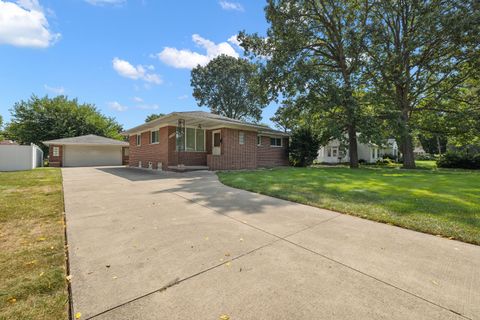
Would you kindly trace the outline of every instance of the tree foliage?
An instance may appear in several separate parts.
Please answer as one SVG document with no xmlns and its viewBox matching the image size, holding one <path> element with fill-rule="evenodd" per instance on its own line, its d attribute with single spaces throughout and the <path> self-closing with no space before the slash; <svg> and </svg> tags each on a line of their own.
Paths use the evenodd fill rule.
<svg viewBox="0 0 480 320">
<path fill-rule="evenodd" d="M 404 167 L 411 168 L 415 167 L 413 152 L 413 134 L 415 130 L 416 115 L 432 118 L 439 114 L 438 103 L 459 87 L 475 70 L 468 65 L 478 56 L 479 38 L 478 2 L 473 0 L 462 1 L 458 0 L 407 0 L 405 1 L 377 1 L 372 9 L 368 54 L 372 88 L 381 97 L 375 103 L 382 108 L 380 112 L 389 116 L 391 126 L 400 138 L 400 143 L 404 161 Z"/>
<path fill-rule="evenodd" d="M 22 100 L 14 104 L 11 110 L 11 121 L 6 125 L 5 132 L 7 137 L 20 143 L 34 143 L 43 146 L 42 141 L 89 134 L 94 134 L 108 137 L 116 139 L 122 139 L 120 133 L 122 129 L 121 125 L 116 122 L 114 118 L 107 117 L 101 114 L 99 110 L 92 104 L 80 104 L 76 99 L 70 100 L 65 96 L 58 96 L 54 98 L 50 98 L 46 96 L 42 98 L 32 95 L 29 100 Z"/>
<path fill-rule="evenodd" d="M 262 73 L 264 85 L 270 99 L 276 99 L 280 93 L 289 99 L 303 100 L 296 105 L 305 106 L 315 104 L 317 113 L 322 113 L 326 116 L 336 113 L 338 121 L 333 121 L 329 124 L 336 127 L 331 132 L 338 132 L 338 136 L 348 136 L 351 167 L 358 167 L 357 142 L 357 131 L 361 121 L 359 114 L 361 105 L 357 98 L 356 93 L 362 85 L 362 71 L 364 67 L 363 55 L 366 42 L 370 1 L 359 0 L 345 1 L 311 0 L 268 0 L 265 10 L 269 27 L 266 37 L 242 32 L 239 37 L 241 44 L 250 55 L 257 57 L 268 57 Z"/>
<path fill-rule="evenodd" d="M 266 104 L 257 88 L 258 67 L 245 59 L 232 57 L 224 55 L 221 55 L 212 60 L 205 66 L 198 66 L 191 71 L 191 85 L 193 88 L 193 95 L 199 106 L 205 106 L 209 107 L 212 113 L 222 115 L 234 119 L 260 121 L 262 110 Z"/>
<path fill-rule="evenodd" d="M 306 166 L 311 165 L 318 155 L 318 151 L 320 146 L 320 141 L 317 136 L 310 128 L 306 127 L 301 127 L 296 129 L 293 133 L 291 137 L 291 141 L 289 149 L 291 162 L 294 166 L 298 166 L 302 167 Z"/>
<path fill-rule="evenodd" d="M 161 113 L 153 113 L 149 115 L 145 118 L 145 122 L 149 122 L 161 117 L 165 116 L 165 114 Z"/>
</svg>

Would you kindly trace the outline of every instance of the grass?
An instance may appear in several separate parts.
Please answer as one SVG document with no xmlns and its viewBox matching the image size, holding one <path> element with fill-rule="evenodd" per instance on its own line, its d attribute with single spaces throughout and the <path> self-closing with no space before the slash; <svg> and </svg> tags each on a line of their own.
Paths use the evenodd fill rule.
<svg viewBox="0 0 480 320">
<path fill-rule="evenodd" d="M 355 170 L 344 167 L 290 168 L 281 168 L 266 170 L 227 172 L 218 172 L 220 182 L 230 186 L 318 207 L 325 208 L 376 221 L 392 224 L 410 229 L 480 245 L 480 172 L 461 170 L 445 170 L 433 169 L 431 162 L 422 162 L 418 164 L 424 170 L 407 170 L 396 168 L 365 167 Z"/>
<path fill-rule="evenodd" d="M 60 170 L 53 168 L 43 168 L 30 171 L 12 172 L 0 172 L 0 319 L 67 319 L 68 296 L 67 291 L 65 263 L 62 182 Z"/>
</svg>

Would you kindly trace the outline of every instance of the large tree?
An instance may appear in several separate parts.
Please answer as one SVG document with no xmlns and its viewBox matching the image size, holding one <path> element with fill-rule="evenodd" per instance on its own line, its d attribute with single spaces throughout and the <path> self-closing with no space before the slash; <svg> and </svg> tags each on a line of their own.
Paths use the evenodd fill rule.
<svg viewBox="0 0 480 320">
<path fill-rule="evenodd" d="M 6 125 L 5 132 L 6 136 L 21 143 L 33 143 L 41 145 L 41 141 L 90 134 L 94 134 L 108 137 L 116 139 L 122 139 L 120 133 L 123 127 L 115 121 L 115 119 L 102 115 L 98 109 L 92 104 L 81 104 L 75 99 L 71 100 L 64 96 L 58 96 L 54 98 L 50 98 L 46 96 L 42 98 L 33 95 L 27 100 L 22 100 L 14 104 L 11 110 L 11 121 Z"/>
<path fill-rule="evenodd" d="M 230 118 L 242 120 L 252 120 L 257 122 L 261 120 L 262 109 L 267 105 L 257 90 L 256 80 L 258 77 L 258 66 L 244 59 L 231 57 L 225 55 L 221 55 L 212 60 L 205 66 L 198 66 L 191 71 L 191 85 L 193 88 L 193 94 L 199 106 L 205 106 L 209 107 L 212 113 L 222 115 Z"/>
<path fill-rule="evenodd" d="M 262 83 L 266 85 L 271 99 L 276 99 L 279 93 L 288 98 L 308 100 L 300 105 L 311 105 L 313 101 L 323 101 L 322 108 L 317 110 L 321 112 L 342 114 L 338 118 L 341 122 L 329 123 L 333 126 L 343 128 L 336 138 L 340 138 L 347 134 L 348 138 L 350 165 L 353 169 L 358 167 L 357 140 L 357 133 L 359 126 L 359 114 L 360 104 L 355 93 L 361 88 L 364 53 L 369 21 L 370 0 L 333 1 L 325 0 L 269 0 L 265 9 L 267 21 L 270 25 L 265 38 L 256 34 L 248 35 L 241 31 L 239 38 L 247 53 L 259 57 L 265 57 L 267 61 L 263 70 L 263 79 Z"/>
<path fill-rule="evenodd" d="M 376 102 L 391 119 L 390 123 L 400 139 L 404 168 L 415 168 L 413 152 L 413 136 L 416 129 L 415 117 L 421 113 L 425 116 L 434 118 L 438 115 L 437 104 L 464 82 L 475 69 L 468 66 L 479 50 L 479 22 L 478 18 L 479 6 L 476 0 L 403 0 L 399 1 L 376 1 L 371 17 L 372 25 L 368 50 L 373 90 L 381 96 Z M 469 72 L 461 72 L 462 68 Z"/>
</svg>

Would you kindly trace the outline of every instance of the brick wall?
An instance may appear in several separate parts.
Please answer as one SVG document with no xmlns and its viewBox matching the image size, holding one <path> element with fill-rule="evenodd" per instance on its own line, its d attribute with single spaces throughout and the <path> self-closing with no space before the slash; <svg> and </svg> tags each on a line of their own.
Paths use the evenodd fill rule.
<svg viewBox="0 0 480 320">
<path fill-rule="evenodd" d="M 141 135 L 141 142 L 140 146 L 137 146 L 136 141 L 136 135 L 131 135 L 129 138 L 130 147 L 129 152 L 129 165 L 133 167 L 139 167 L 139 163 L 141 160 L 141 167 L 148 168 L 151 161 L 152 165 L 152 169 L 157 169 L 158 163 L 162 162 L 162 168 L 165 169 L 168 165 L 168 127 L 164 127 L 159 129 L 159 143 L 151 144 L 150 141 L 150 131 L 142 132 Z"/>
<path fill-rule="evenodd" d="M 129 163 L 129 147 L 122 147 L 122 164 L 124 165 L 128 165 Z"/>
<path fill-rule="evenodd" d="M 62 167 L 63 165 L 63 146 L 61 145 L 50 145 L 49 148 L 49 166 L 52 167 Z M 53 154 L 53 149 L 54 147 L 58 147 L 59 149 L 59 154 L 56 158 Z"/>
<path fill-rule="evenodd" d="M 261 145 L 257 147 L 257 167 L 263 167 L 284 166 L 289 165 L 288 154 L 288 138 L 283 138 L 283 143 L 282 147 L 274 147 L 270 146 L 270 136 L 261 136 Z"/>
<path fill-rule="evenodd" d="M 247 169 L 255 169 L 257 166 L 257 152 L 256 141 L 257 133 L 252 131 L 236 130 L 238 129 L 221 128 L 221 155 L 208 155 L 207 159 L 207 163 L 211 171 L 212 170 L 224 170 Z M 244 133 L 245 140 L 244 144 L 239 144 L 239 139 L 240 131 Z"/>
<path fill-rule="evenodd" d="M 136 135 L 130 136 L 130 148 L 129 165 L 137 168 L 141 160 L 143 168 L 148 168 L 149 162 L 152 162 L 152 168 L 157 170 L 157 163 L 162 161 L 162 169 L 167 170 L 168 166 L 175 166 L 179 164 L 183 164 L 187 166 L 209 166 L 210 170 L 254 169 L 258 167 L 268 167 L 288 165 L 288 155 L 287 151 L 288 139 L 283 139 L 283 147 L 270 147 L 270 137 L 262 135 L 261 146 L 257 146 L 257 133 L 252 131 L 224 128 L 220 129 L 222 141 L 221 146 L 221 155 L 217 156 L 212 155 L 212 131 L 207 129 L 205 133 L 206 145 L 206 152 L 186 152 L 178 153 L 176 150 L 176 127 L 172 126 L 160 128 L 159 133 L 159 144 L 150 144 L 150 131 L 142 133 L 140 146 L 136 146 Z M 245 140 L 244 144 L 239 144 L 239 139 L 240 131 L 244 133 Z"/>
</svg>

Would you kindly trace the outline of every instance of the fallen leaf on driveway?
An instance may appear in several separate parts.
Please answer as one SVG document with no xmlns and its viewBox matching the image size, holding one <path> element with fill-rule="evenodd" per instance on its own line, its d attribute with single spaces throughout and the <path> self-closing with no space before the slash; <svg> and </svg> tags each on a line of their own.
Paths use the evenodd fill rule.
<svg viewBox="0 0 480 320">
<path fill-rule="evenodd" d="M 230 253 L 226 252 L 228 253 L 225 253 L 225 257 L 226 255 L 227 257 L 230 256 Z"/>
<path fill-rule="evenodd" d="M 222 320 L 230 320 L 230 317 L 228 315 L 224 314 L 225 315 L 221 315 L 219 319 Z"/>
<path fill-rule="evenodd" d="M 72 279 L 72 275 L 68 275 L 67 277 L 66 275 L 66 280 L 70 282 Z"/>
<path fill-rule="evenodd" d="M 81 318 L 81 314 L 82 313 L 78 312 L 76 313 L 75 314 L 75 319 L 80 319 Z"/>
<path fill-rule="evenodd" d="M 242 238 L 240 238 L 239 241 L 242 242 L 245 240 Z"/>
<path fill-rule="evenodd" d="M 228 261 L 225 265 L 228 267 L 232 266 L 231 265 L 230 261 L 229 263 Z"/>
<path fill-rule="evenodd" d="M 14 304 L 12 303 L 16 303 L 16 298 L 12 297 L 7 300 L 8 302 Z"/>
<path fill-rule="evenodd" d="M 113 276 L 112 279 L 117 279 L 118 277 L 117 276 Z"/>
<path fill-rule="evenodd" d="M 205 240 L 209 240 L 209 239 L 208 235 L 206 238 L 205 236 Z"/>
</svg>

